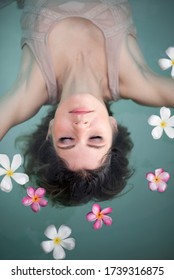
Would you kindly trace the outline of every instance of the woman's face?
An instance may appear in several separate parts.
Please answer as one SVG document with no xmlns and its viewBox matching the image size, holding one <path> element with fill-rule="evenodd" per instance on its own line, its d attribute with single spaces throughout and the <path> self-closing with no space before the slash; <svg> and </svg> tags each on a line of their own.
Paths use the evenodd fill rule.
<svg viewBox="0 0 174 280">
<path fill-rule="evenodd" d="M 82 169 L 95 169 L 101 166 L 103 158 L 108 151 L 112 144 L 112 139 L 114 127 L 117 127 L 115 119 L 109 116 L 106 108 L 104 104 L 93 96 L 88 94 L 79 95 L 81 94 L 70 97 L 60 103 L 56 111 L 54 119 L 51 122 L 51 130 L 54 146 L 58 155 L 68 164 L 69 169 L 76 171 Z"/>
</svg>

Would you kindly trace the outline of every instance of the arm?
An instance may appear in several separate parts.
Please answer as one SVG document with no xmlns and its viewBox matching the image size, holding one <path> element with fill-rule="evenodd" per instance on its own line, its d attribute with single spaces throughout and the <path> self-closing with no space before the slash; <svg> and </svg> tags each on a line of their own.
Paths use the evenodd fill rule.
<svg viewBox="0 0 174 280">
<path fill-rule="evenodd" d="M 38 112 L 42 105 L 46 103 L 48 98 L 46 87 L 45 83 L 40 70 L 32 54 L 26 45 L 23 49 L 22 58 L 18 76 L 14 84 L 8 92 L 0 98 L 0 141 L 10 128 L 16 125 L 25 121 L 33 116 Z"/>
<path fill-rule="evenodd" d="M 122 46 L 120 62 L 120 77 L 119 75 L 120 83 L 120 94 L 122 98 L 128 98 L 134 100 L 134 101 L 143 105 L 156 106 L 165 106 L 174 107 L 174 79 L 170 78 L 163 77 L 156 74 L 151 71 L 146 64 L 135 38 L 130 35 L 129 34 L 124 41 Z"/>
</svg>

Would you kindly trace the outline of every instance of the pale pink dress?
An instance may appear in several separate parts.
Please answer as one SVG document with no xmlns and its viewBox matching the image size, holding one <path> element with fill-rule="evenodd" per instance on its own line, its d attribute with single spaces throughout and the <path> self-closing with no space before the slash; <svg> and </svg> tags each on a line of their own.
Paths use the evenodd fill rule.
<svg viewBox="0 0 174 280">
<path fill-rule="evenodd" d="M 49 0 L 26 0 L 26 2 L 21 19 L 22 35 L 21 43 L 22 47 L 26 44 L 30 47 L 40 67 L 46 83 L 49 97 L 49 104 L 54 104 L 58 102 L 60 98 L 60 94 L 58 90 L 58 84 L 51 59 L 48 44 L 48 37 L 51 31 L 57 22 L 68 17 L 81 17 L 89 20 L 102 30 L 105 39 L 108 69 L 109 85 L 113 100 L 119 100 L 119 60 L 121 45 L 126 35 L 131 34 L 135 37 L 136 31 L 132 19 L 130 6 L 127 0 L 96 0 L 92 1 L 88 0 L 73 1 Z"/>
</svg>

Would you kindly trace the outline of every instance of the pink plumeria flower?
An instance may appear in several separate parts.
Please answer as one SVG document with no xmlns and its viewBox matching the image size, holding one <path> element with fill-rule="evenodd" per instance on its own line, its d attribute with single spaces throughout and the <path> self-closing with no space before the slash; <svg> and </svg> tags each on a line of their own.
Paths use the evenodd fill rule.
<svg viewBox="0 0 174 280">
<path fill-rule="evenodd" d="M 146 178 L 149 182 L 148 185 L 150 190 L 153 191 L 164 192 L 166 190 L 167 186 L 167 182 L 170 178 L 170 174 L 167 172 L 166 172 L 161 168 L 157 169 L 156 169 L 154 173 L 152 172 L 150 172 L 146 174 Z"/>
<path fill-rule="evenodd" d="M 164 70 L 171 68 L 172 69 L 171 71 L 171 75 L 174 80 L 174 47 L 169 47 L 166 51 L 166 53 L 169 58 L 165 58 L 159 59 L 159 65 L 163 71 Z"/>
<path fill-rule="evenodd" d="M 22 199 L 22 204 L 24 204 L 26 206 L 30 206 L 33 212 L 38 212 L 40 211 L 40 207 L 44 207 L 47 206 L 48 202 L 44 197 L 45 193 L 46 192 L 44 188 L 40 188 L 36 189 L 32 187 L 28 187 L 27 190 L 27 196 Z"/>
<path fill-rule="evenodd" d="M 106 215 L 112 212 L 112 208 L 110 207 L 104 208 L 106 209 L 101 210 L 101 208 L 99 204 L 93 204 L 92 208 L 92 212 L 90 212 L 86 215 L 86 219 L 91 222 L 94 222 L 93 227 L 96 230 L 100 229 L 102 227 L 103 223 L 103 221 L 105 225 L 110 226 L 112 223 L 112 218 L 109 216 Z"/>
</svg>

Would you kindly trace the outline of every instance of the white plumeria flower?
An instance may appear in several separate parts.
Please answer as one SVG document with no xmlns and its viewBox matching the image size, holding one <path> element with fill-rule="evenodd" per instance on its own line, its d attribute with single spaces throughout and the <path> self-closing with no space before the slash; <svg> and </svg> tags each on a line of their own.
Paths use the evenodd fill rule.
<svg viewBox="0 0 174 280">
<path fill-rule="evenodd" d="M 67 226 L 65 225 L 61 225 L 57 231 L 56 227 L 53 225 L 49 225 L 51 226 L 48 226 L 44 233 L 46 237 L 47 237 L 52 240 L 50 240 L 41 242 L 41 246 L 45 253 L 50 253 L 52 250 L 54 259 L 64 259 L 66 255 L 64 250 L 63 248 L 70 250 L 74 249 L 75 245 L 75 239 L 73 238 L 66 238 L 69 237 L 71 233 L 71 229 Z"/>
<path fill-rule="evenodd" d="M 152 137 L 155 139 L 160 139 L 163 133 L 163 129 L 164 130 L 168 137 L 172 139 L 174 138 L 174 116 L 171 117 L 171 112 L 169 108 L 163 107 L 160 109 L 160 113 L 161 119 L 160 117 L 156 115 L 152 115 L 148 120 L 149 125 L 154 126 L 156 127 L 152 130 Z"/>
<path fill-rule="evenodd" d="M 13 187 L 11 178 L 19 184 L 22 185 L 26 184 L 29 180 L 29 176 L 23 173 L 16 173 L 15 171 L 21 166 L 22 162 L 22 158 L 20 154 L 18 154 L 14 155 L 12 161 L 11 165 L 10 166 L 10 161 L 8 156 L 4 154 L 0 154 L 0 165 L 3 167 L 0 167 L 0 176 L 5 175 L 0 183 L 0 188 L 2 191 L 9 192 L 11 191 Z"/>
<path fill-rule="evenodd" d="M 169 69 L 171 66 L 172 68 L 171 75 L 173 79 L 174 77 L 174 47 L 169 47 L 166 51 L 167 56 L 171 59 L 163 58 L 158 60 L 159 64 L 159 65 L 163 71 L 164 70 Z"/>
</svg>

